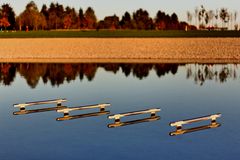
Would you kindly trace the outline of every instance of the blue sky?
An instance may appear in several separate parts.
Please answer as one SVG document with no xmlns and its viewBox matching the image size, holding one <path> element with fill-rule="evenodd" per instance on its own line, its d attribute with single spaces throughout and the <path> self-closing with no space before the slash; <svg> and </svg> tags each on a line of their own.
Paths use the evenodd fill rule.
<svg viewBox="0 0 240 160">
<path fill-rule="evenodd" d="M 190 11 L 194 12 L 194 10 L 197 6 L 204 5 L 206 9 L 211 9 L 216 10 L 214 9 L 225 7 L 232 11 L 238 11 L 238 19 L 240 19 L 240 0 L 56 0 L 35 0 L 34 2 L 38 5 L 39 11 L 44 3 L 48 5 L 52 2 L 59 2 L 60 4 L 64 4 L 64 6 L 68 6 L 73 7 L 77 10 L 81 7 L 85 10 L 89 6 L 93 7 L 99 20 L 102 19 L 106 16 L 115 14 L 119 16 L 123 15 L 125 11 L 129 11 L 131 13 L 136 10 L 140 8 L 146 9 L 150 14 L 151 18 L 155 16 L 157 11 L 160 10 L 164 11 L 169 14 L 176 12 L 180 20 L 186 20 L 186 11 Z M 26 5 L 30 0 L 2 0 L 1 3 L 9 3 L 14 9 L 17 14 L 23 11 Z"/>
</svg>

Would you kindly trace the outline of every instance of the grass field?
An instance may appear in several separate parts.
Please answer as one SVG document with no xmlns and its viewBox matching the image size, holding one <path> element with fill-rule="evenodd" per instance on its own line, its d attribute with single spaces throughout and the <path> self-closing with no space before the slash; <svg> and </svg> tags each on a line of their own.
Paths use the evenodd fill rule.
<svg viewBox="0 0 240 160">
<path fill-rule="evenodd" d="M 89 38 L 121 38 L 131 38 L 129 37 L 136 38 L 148 38 L 173 37 L 173 38 L 180 37 L 178 38 L 185 37 L 240 37 L 240 31 L 186 31 L 188 32 L 182 31 L 164 31 L 148 30 L 150 31 L 142 30 L 115 30 L 117 31 L 103 30 L 98 31 L 94 30 L 90 30 L 92 31 L 32 31 L 26 32 L 22 31 L 12 32 L 0 32 L 0 38 Z"/>
</svg>

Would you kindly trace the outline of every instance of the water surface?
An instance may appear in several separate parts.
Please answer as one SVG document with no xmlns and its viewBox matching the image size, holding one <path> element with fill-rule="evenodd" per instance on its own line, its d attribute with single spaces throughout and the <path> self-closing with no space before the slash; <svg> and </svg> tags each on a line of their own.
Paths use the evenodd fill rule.
<svg viewBox="0 0 240 160">
<path fill-rule="evenodd" d="M 236 64 L 10 64 L 2 63 L 0 68 L 0 139 L 1 145 L 0 160 L 19 159 L 219 159 L 238 159 L 240 151 L 239 147 L 240 143 L 238 122 L 240 113 L 239 105 L 240 101 L 240 66 Z M 135 124 L 114 128 L 108 128 L 107 125 L 115 121 L 107 119 L 107 115 L 91 117 L 59 122 L 55 119 L 64 115 L 55 111 L 21 115 L 12 115 L 17 110 L 12 104 L 50 99 L 65 98 L 69 101 L 63 104 L 70 107 L 102 103 L 111 103 L 109 110 L 111 114 L 154 108 L 161 108 L 161 112 L 156 114 L 162 118 L 155 121 Z M 174 127 L 169 126 L 170 122 L 207 115 L 221 112 L 222 117 L 216 120 L 222 125 L 218 128 L 203 130 L 177 136 L 169 136 L 170 132 L 175 131 Z M 150 115 L 140 115 L 123 118 L 124 121 L 146 118 Z M 183 126 L 187 128 L 208 125 L 208 121 Z M 71 114 L 79 114 L 97 111 L 97 110 L 71 112 Z M 34 109 L 41 108 L 41 106 L 34 106 L 27 109 Z M 54 107 L 54 105 L 43 105 L 42 107 Z"/>
</svg>

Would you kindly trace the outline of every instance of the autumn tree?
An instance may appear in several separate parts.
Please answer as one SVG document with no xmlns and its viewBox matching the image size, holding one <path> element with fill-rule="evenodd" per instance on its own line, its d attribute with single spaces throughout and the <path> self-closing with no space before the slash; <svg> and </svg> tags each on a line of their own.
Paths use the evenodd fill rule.
<svg viewBox="0 0 240 160">
<path fill-rule="evenodd" d="M 44 15 L 40 13 L 35 2 L 31 1 L 32 2 L 28 3 L 25 9 L 20 15 L 18 19 L 19 27 L 20 28 L 22 27 L 19 25 L 28 26 L 30 29 L 37 30 L 40 28 L 43 29 L 45 28 L 47 24 L 46 25 L 46 20 Z"/>
<path fill-rule="evenodd" d="M 119 17 L 118 17 L 115 15 L 111 16 L 108 16 L 104 18 L 104 28 L 107 29 L 118 29 L 119 27 Z"/>
<path fill-rule="evenodd" d="M 15 12 L 14 12 L 12 7 L 8 4 L 3 4 L 0 9 L 0 19 L 2 19 L 2 23 L 3 23 L 5 28 L 8 29 L 12 30 L 13 29 L 15 28 L 15 22 L 16 24 L 15 16 Z"/>
<path fill-rule="evenodd" d="M 72 20 L 70 15 L 66 15 L 63 20 L 64 25 L 64 29 L 70 29 L 70 28 L 72 24 Z"/>
<path fill-rule="evenodd" d="M 153 26 L 153 20 L 149 17 L 149 13 L 147 11 L 140 8 L 140 9 L 133 13 L 133 20 L 136 26 L 136 29 L 151 29 L 155 28 Z"/>
<path fill-rule="evenodd" d="M 166 20 L 166 14 L 163 12 L 159 10 L 157 13 L 155 20 L 155 24 L 157 29 L 161 30 L 165 30 L 167 26 L 166 25 L 165 18 Z"/>
<path fill-rule="evenodd" d="M 0 19 L 0 26 L 5 28 L 6 31 L 6 28 L 10 26 L 10 23 L 9 23 L 7 18 L 4 17 Z"/>
<path fill-rule="evenodd" d="M 46 17 L 46 21 L 49 16 L 48 9 L 46 5 L 47 4 L 43 4 L 42 8 L 40 12 L 41 13 Z"/>
<path fill-rule="evenodd" d="M 64 9 L 63 5 L 57 3 L 55 4 L 56 3 L 51 3 L 49 8 L 48 11 L 48 17 L 45 19 L 49 20 L 47 22 L 49 30 L 50 29 L 60 29 L 64 28 L 63 20 L 64 18 L 65 12 L 64 14 Z"/>
<path fill-rule="evenodd" d="M 43 4 L 41 11 L 40 10 L 41 16 L 42 14 L 45 18 L 46 27 L 44 28 L 49 29 L 48 27 L 49 15 L 48 9 L 46 5 L 47 4 Z"/>
<path fill-rule="evenodd" d="M 86 27 L 87 23 L 86 19 L 85 18 L 84 13 L 82 7 L 81 9 L 80 7 L 78 16 L 79 22 L 79 28 L 82 29 Z"/>
<path fill-rule="evenodd" d="M 171 17 L 168 28 L 173 30 L 177 30 L 178 28 L 179 23 L 177 14 L 175 13 L 174 12 L 171 16 Z"/>
<path fill-rule="evenodd" d="M 127 12 L 122 16 L 121 20 L 115 15 L 111 16 L 107 16 L 102 20 L 97 23 L 97 18 L 94 11 L 92 7 L 88 7 L 84 13 L 82 7 L 77 14 L 74 8 L 68 7 L 64 8 L 62 4 L 52 2 L 49 7 L 45 3 L 42 7 L 40 13 L 37 6 L 33 0 L 26 5 L 25 10 L 15 19 L 15 14 L 12 8 L 7 4 L 3 5 L 0 9 L 0 13 L 1 25 L 8 26 L 8 28 L 13 29 L 16 23 L 20 30 L 27 27 L 31 30 L 46 29 L 94 29 L 98 28 L 115 29 L 142 29 L 146 30 L 151 29 L 179 29 L 180 23 L 176 14 L 174 13 L 171 15 L 165 14 L 164 12 L 158 11 L 155 19 L 152 19 L 149 15 L 148 11 L 141 8 L 131 14 Z M 200 11 L 197 12 L 199 17 L 203 10 L 203 6 Z M 209 13 L 209 18 L 205 16 L 205 21 L 211 19 Z M 203 21 L 201 18 L 201 22 Z"/>
<path fill-rule="evenodd" d="M 125 13 L 122 17 L 121 21 L 119 23 L 122 29 L 132 29 L 132 19 L 130 14 L 128 13 L 130 12 L 125 12 Z"/>
<path fill-rule="evenodd" d="M 86 25 L 88 29 L 95 29 L 97 25 L 97 20 L 94 10 L 90 7 L 89 6 L 85 12 L 84 16 L 86 20 L 87 25 L 86 23 Z"/>
<path fill-rule="evenodd" d="M 63 21 L 65 30 L 66 29 L 70 29 L 71 28 L 73 29 L 76 28 L 74 29 L 78 28 L 78 16 L 74 8 L 66 7 L 64 14 L 64 19 Z"/>
</svg>

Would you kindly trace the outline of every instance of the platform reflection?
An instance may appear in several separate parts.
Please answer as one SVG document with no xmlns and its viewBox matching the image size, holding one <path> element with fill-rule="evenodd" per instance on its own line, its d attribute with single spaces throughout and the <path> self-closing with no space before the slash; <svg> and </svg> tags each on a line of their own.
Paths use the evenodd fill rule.
<svg viewBox="0 0 240 160">
<path fill-rule="evenodd" d="M 187 129 L 177 129 L 176 131 L 172 132 L 169 133 L 170 136 L 174 136 L 181 135 L 188 133 L 200 131 L 210 129 L 217 128 L 221 126 L 221 124 L 216 122 L 214 122 L 208 125 L 201 126 Z"/>
<path fill-rule="evenodd" d="M 16 104 L 12 105 L 16 108 L 19 108 L 19 111 L 13 112 L 13 115 L 21 115 L 34 113 L 45 112 L 51 111 L 55 111 L 66 108 L 66 107 L 62 105 L 62 103 L 68 101 L 65 99 L 55 99 L 51 100 L 47 100 L 41 101 L 29 102 Z M 39 105 L 45 105 L 48 104 L 46 105 L 52 104 L 56 104 L 56 107 L 46 108 L 34 109 L 30 110 L 26 110 L 26 107 L 29 107 Z"/>
<path fill-rule="evenodd" d="M 118 121 L 120 122 L 111 123 L 113 124 L 108 124 L 108 128 L 114 128 L 128 125 L 132 125 L 146 122 L 151 122 L 155 121 L 160 120 L 160 116 L 151 116 L 150 118 L 146 118 L 129 121 L 123 122 Z"/>
<path fill-rule="evenodd" d="M 99 112 L 96 112 L 84 114 L 76 115 L 69 116 L 71 115 L 66 115 L 62 117 L 56 118 L 56 121 L 63 121 L 77 119 L 90 117 L 99 116 L 110 114 L 110 112 L 108 111 L 103 111 Z"/>
<path fill-rule="evenodd" d="M 63 117 L 60 117 L 55 120 L 60 121 L 62 121 L 76 119 L 89 117 L 98 116 L 109 114 L 110 114 L 110 111 L 106 111 L 106 107 L 108 107 L 112 105 L 108 103 L 102 103 L 104 104 L 99 104 L 91 105 L 76 107 L 71 107 L 57 110 L 58 113 L 63 113 Z M 69 112 L 76 111 L 84 110 L 88 110 L 89 109 L 99 109 L 99 112 L 95 112 L 84 114 L 74 115 L 70 115 Z"/>
<path fill-rule="evenodd" d="M 20 111 L 13 112 L 13 115 L 22 115 L 26 114 L 39 113 L 43 112 L 56 111 L 60 109 L 68 108 L 65 106 L 58 106 L 56 107 L 49 108 L 45 108 L 30 110 L 20 109 Z"/>
</svg>

